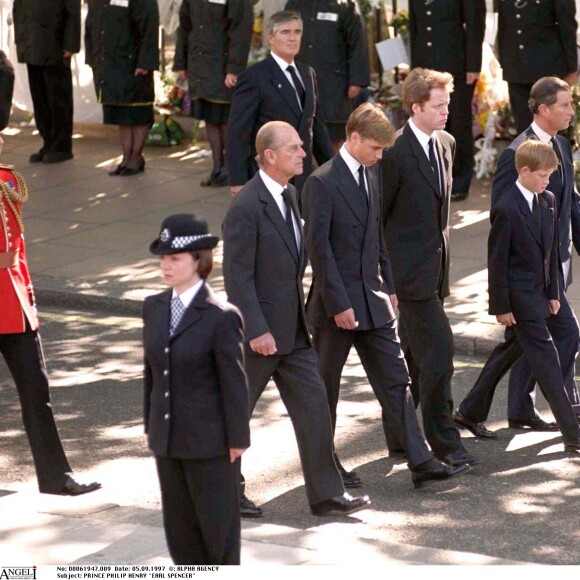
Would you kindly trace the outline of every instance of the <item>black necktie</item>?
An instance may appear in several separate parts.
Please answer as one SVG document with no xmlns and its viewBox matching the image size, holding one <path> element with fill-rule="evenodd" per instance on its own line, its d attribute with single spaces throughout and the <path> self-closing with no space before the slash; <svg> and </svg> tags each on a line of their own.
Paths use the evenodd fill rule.
<svg viewBox="0 0 580 580">
<path fill-rule="evenodd" d="M 537 229 L 538 234 L 541 235 L 541 214 L 538 201 L 538 195 L 534 194 L 532 206 L 532 215 L 534 224 Z"/>
<path fill-rule="evenodd" d="M 365 169 L 364 165 L 360 164 L 358 171 L 359 179 L 359 188 L 364 197 L 365 202 L 368 204 L 368 193 L 366 188 L 365 179 Z"/>
<path fill-rule="evenodd" d="M 298 245 L 295 232 L 294 227 L 292 216 L 293 214 L 292 210 L 292 206 L 289 193 L 285 187 L 282 193 L 282 195 L 286 210 L 286 214 L 285 218 L 286 224 L 290 232 L 291 237 L 294 242 L 295 246 L 298 251 Z"/>
<path fill-rule="evenodd" d="M 305 90 L 300 80 L 297 75 L 295 67 L 291 65 L 289 65 L 286 70 L 290 73 L 297 94 L 302 108 L 304 108 L 305 98 Z"/>
<path fill-rule="evenodd" d="M 563 181 L 563 167 L 560 149 L 556 141 L 555 137 L 550 138 L 550 142 L 558 159 L 558 170 Z"/>
<path fill-rule="evenodd" d="M 439 193 L 441 193 L 441 185 L 439 172 L 436 155 L 434 144 L 434 138 L 430 138 L 428 148 L 429 146 L 429 161 L 436 178 L 438 186 Z"/>
</svg>

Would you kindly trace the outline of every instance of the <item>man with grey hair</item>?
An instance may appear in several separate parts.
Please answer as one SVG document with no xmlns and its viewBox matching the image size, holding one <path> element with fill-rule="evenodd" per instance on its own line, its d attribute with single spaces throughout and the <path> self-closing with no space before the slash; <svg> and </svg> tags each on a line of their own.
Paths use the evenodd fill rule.
<svg viewBox="0 0 580 580">
<path fill-rule="evenodd" d="M 294 426 L 311 512 L 316 515 L 350 514 L 362 509 L 370 503 L 368 496 L 353 497 L 345 493 L 342 480 L 334 460 L 332 427 L 324 384 L 318 372 L 316 358 L 306 324 L 302 281 L 307 261 L 303 240 L 303 233 L 295 189 L 289 182 L 291 178 L 302 173 L 306 155 L 298 132 L 288 123 L 276 121 L 265 124 L 259 131 L 256 138 L 257 159 L 261 169 L 241 190 L 228 208 L 223 224 L 223 268 L 225 287 L 229 300 L 241 310 L 244 320 L 245 368 L 249 385 L 251 413 L 271 378 L 275 383 Z M 245 517 L 259 517 L 263 513 L 244 495 L 242 483 L 241 514 Z"/>
<path fill-rule="evenodd" d="M 272 52 L 267 58 L 246 69 L 240 76 L 233 92 L 226 139 L 226 148 L 229 171 L 229 181 L 232 193 L 237 194 L 243 185 L 257 172 L 255 139 L 260 128 L 269 121 L 284 121 L 292 126 L 299 134 L 305 154 L 303 172 L 292 180 L 299 192 L 306 178 L 313 171 L 313 158 L 320 165 L 333 157 L 334 153 L 326 127 L 319 114 L 315 71 L 307 65 L 293 62 L 300 49 L 302 33 L 302 22 L 297 12 L 281 11 L 272 15 L 267 26 L 267 38 Z"/>
</svg>

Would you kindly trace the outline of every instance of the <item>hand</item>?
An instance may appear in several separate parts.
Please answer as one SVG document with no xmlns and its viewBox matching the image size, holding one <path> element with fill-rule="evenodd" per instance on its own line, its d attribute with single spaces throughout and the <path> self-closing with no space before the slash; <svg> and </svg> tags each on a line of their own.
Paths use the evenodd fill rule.
<svg viewBox="0 0 580 580">
<path fill-rule="evenodd" d="M 74 52 L 72 51 L 64 50 L 63 53 L 64 58 L 71 58 L 73 56 Z"/>
<path fill-rule="evenodd" d="M 229 452 L 230 463 L 234 463 L 238 458 L 240 458 L 247 449 L 245 448 L 231 448 L 230 447 Z"/>
<path fill-rule="evenodd" d="M 479 78 L 480 74 L 479 72 L 467 72 L 466 75 L 466 83 L 467 85 L 471 85 L 475 83 Z"/>
<path fill-rule="evenodd" d="M 236 85 L 237 81 L 237 75 L 228 72 L 225 78 L 224 83 L 226 87 L 231 89 L 232 88 Z"/>
<path fill-rule="evenodd" d="M 146 69 L 140 68 L 136 68 L 135 71 L 134 75 L 137 76 L 145 76 L 149 74 L 149 71 Z"/>
<path fill-rule="evenodd" d="M 507 313 L 499 315 L 496 316 L 497 322 L 501 324 L 507 326 L 511 326 L 516 324 L 516 322 L 515 317 L 514 317 L 512 312 Z"/>
<path fill-rule="evenodd" d="M 348 99 L 353 99 L 357 97 L 361 90 L 361 86 L 352 85 L 348 87 L 348 89 L 347 93 Z"/>
<path fill-rule="evenodd" d="M 549 308 L 551 315 L 556 315 L 558 312 L 560 308 L 560 301 L 558 300 L 549 300 Z"/>
<path fill-rule="evenodd" d="M 187 72 L 186 70 L 182 70 L 180 71 L 176 71 L 178 76 L 178 79 L 182 81 L 187 81 Z"/>
<path fill-rule="evenodd" d="M 392 294 L 390 295 L 389 295 L 393 309 L 397 309 L 398 305 L 398 300 L 396 294 Z"/>
<path fill-rule="evenodd" d="M 276 353 L 277 351 L 275 340 L 272 334 L 268 332 L 254 339 L 249 341 L 250 348 L 255 352 L 264 356 L 272 355 Z"/>
<path fill-rule="evenodd" d="M 231 186 L 230 188 L 230 192 L 233 197 L 235 197 L 243 187 L 242 185 L 237 185 L 239 186 Z"/>
<path fill-rule="evenodd" d="M 562 79 L 566 82 L 572 87 L 576 84 L 577 80 L 577 73 L 575 72 L 571 72 Z"/>
<path fill-rule="evenodd" d="M 334 316 L 335 322 L 339 328 L 350 330 L 355 329 L 359 323 L 355 319 L 354 310 L 351 308 L 347 310 Z"/>
</svg>

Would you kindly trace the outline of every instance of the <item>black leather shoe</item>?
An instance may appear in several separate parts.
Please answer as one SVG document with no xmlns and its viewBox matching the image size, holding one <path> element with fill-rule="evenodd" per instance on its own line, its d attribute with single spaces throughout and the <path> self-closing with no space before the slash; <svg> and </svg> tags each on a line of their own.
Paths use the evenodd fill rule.
<svg viewBox="0 0 580 580">
<path fill-rule="evenodd" d="M 346 493 L 344 495 L 331 498 L 310 506 L 313 514 L 317 516 L 338 515 L 346 516 L 366 508 L 371 502 L 367 495 L 360 497 L 352 497 L 350 494 Z"/>
<path fill-rule="evenodd" d="M 55 495 L 63 495 L 76 496 L 92 492 L 101 488 L 101 484 L 97 482 L 93 482 L 88 484 L 83 484 L 78 482 L 70 475 L 68 475 L 66 480 L 61 489 L 53 491 L 44 491 L 40 492 Z"/>
<path fill-rule="evenodd" d="M 415 470 L 411 470 L 411 474 L 414 487 L 417 489 L 422 487 L 426 484 L 446 480 L 460 474 L 465 473 L 471 470 L 471 466 L 467 464 L 452 466 L 447 465 L 435 459 L 426 463 L 424 469 L 422 466 L 418 466 Z"/>
<path fill-rule="evenodd" d="M 118 164 L 115 169 L 109 172 L 108 175 L 111 176 L 117 176 L 121 174 L 127 166 L 120 164 Z"/>
<path fill-rule="evenodd" d="M 339 472 L 343 481 L 344 487 L 348 489 L 361 487 L 363 483 L 362 480 L 358 476 L 356 471 L 347 471 L 341 463 L 339 459 L 335 453 L 334 458 Z"/>
<path fill-rule="evenodd" d="M 466 200 L 468 196 L 468 192 L 452 192 L 451 195 L 451 201 L 453 202 Z"/>
<path fill-rule="evenodd" d="M 244 494 L 240 495 L 240 513 L 241 517 L 250 518 L 255 518 L 263 516 L 263 510 L 259 507 Z"/>
<path fill-rule="evenodd" d="M 214 180 L 218 175 L 220 171 L 220 168 L 213 168 L 211 172 L 208 177 L 200 182 L 200 186 L 207 187 L 212 186 Z"/>
<path fill-rule="evenodd" d="M 564 441 L 564 451 L 567 452 L 571 452 L 580 453 L 580 438 L 576 439 L 577 440 Z"/>
<path fill-rule="evenodd" d="M 437 458 L 445 463 L 452 466 L 473 465 L 479 464 L 481 461 L 481 459 L 475 456 L 470 455 L 468 452 L 462 449 L 458 449 L 450 453 L 445 456 Z"/>
<path fill-rule="evenodd" d="M 63 162 L 73 158 L 73 152 L 48 152 L 43 156 L 42 161 L 43 164 L 50 164 Z"/>
<path fill-rule="evenodd" d="M 396 448 L 398 449 L 388 449 L 388 457 L 394 459 L 402 460 L 407 459 L 407 456 L 405 450 L 401 448 Z"/>
<path fill-rule="evenodd" d="M 464 428 L 468 430 L 477 437 L 482 438 L 496 439 L 497 437 L 496 433 L 488 429 L 483 422 L 474 422 L 470 420 L 461 414 L 459 410 L 456 410 L 453 416 L 454 421 L 460 428 Z"/>
<path fill-rule="evenodd" d="M 31 155 L 30 154 L 29 161 L 31 163 L 38 163 L 42 162 L 44 157 L 47 151 L 43 148 L 37 152 Z"/>
<path fill-rule="evenodd" d="M 228 171 L 226 167 L 221 167 L 218 173 L 213 180 L 210 185 L 212 187 L 223 187 L 228 185 Z"/>
<path fill-rule="evenodd" d="M 526 420 L 514 419 L 508 419 L 508 424 L 509 428 L 518 429 L 529 429 L 535 431 L 559 431 L 557 424 L 553 422 L 547 422 L 538 416 L 534 417 Z"/>
<path fill-rule="evenodd" d="M 118 175 L 121 176 L 132 176 L 136 175 L 141 171 L 139 167 L 134 168 L 129 166 L 127 166 L 122 169 Z"/>
</svg>

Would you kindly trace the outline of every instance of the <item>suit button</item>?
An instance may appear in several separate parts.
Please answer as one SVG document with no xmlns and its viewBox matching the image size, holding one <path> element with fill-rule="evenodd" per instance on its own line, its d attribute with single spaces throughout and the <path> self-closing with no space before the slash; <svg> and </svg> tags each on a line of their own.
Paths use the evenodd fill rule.
<svg viewBox="0 0 580 580">
<path fill-rule="evenodd" d="M 521 45 L 520 43 L 519 48 L 521 50 L 523 50 L 524 49 L 524 45 Z"/>
<path fill-rule="evenodd" d="M 429 16 L 433 13 L 430 11 L 426 11 L 426 15 Z"/>
<path fill-rule="evenodd" d="M 432 42 L 428 42 L 426 43 L 428 47 L 431 47 L 432 46 Z"/>
<path fill-rule="evenodd" d="M 522 34 L 522 30 L 518 29 L 517 32 L 517 34 Z"/>
<path fill-rule="evenodd" d="M 430 26 L 426 27 L 426 30 L 430 32 L 431 30 L 432 32 L 432 28 L 433 27 Z"/>
<path fill-rule="evenodd" d="M 520 19 L 521 17 L 521 15 L 520 14 L 516 14 L 516 19 Z"/>
<path fill-rule="evenodd" d="M 168 413 L 164 415 L 164 419 L 167 420 L 169 420 L 170 416 L 170 414 Z"/>
<path fill-rule="evenodd" d="M 164 370 L 163 374 L 165 375 L 163 376 L 168 376 L 169 372 L 169 370 L 165 369 L 167 370 Z"/>
<path fill-rule="evenodd" d="M 165 398 L 169 398 L 170 394 L 169 391 L 166 391 L 165 394 Z"/>
<path fill-rule="evenodd" d="M 442 253 L 442 249 L 440 248 L 438 248 L 437 251 L 438 254 L 441 254 Z"/>
<path fill-rule="evenodd" d="M 170 351 L 169 347 L 166 347 L 164 350 L 165 353 L 169 353 Z"/>
</svg>

